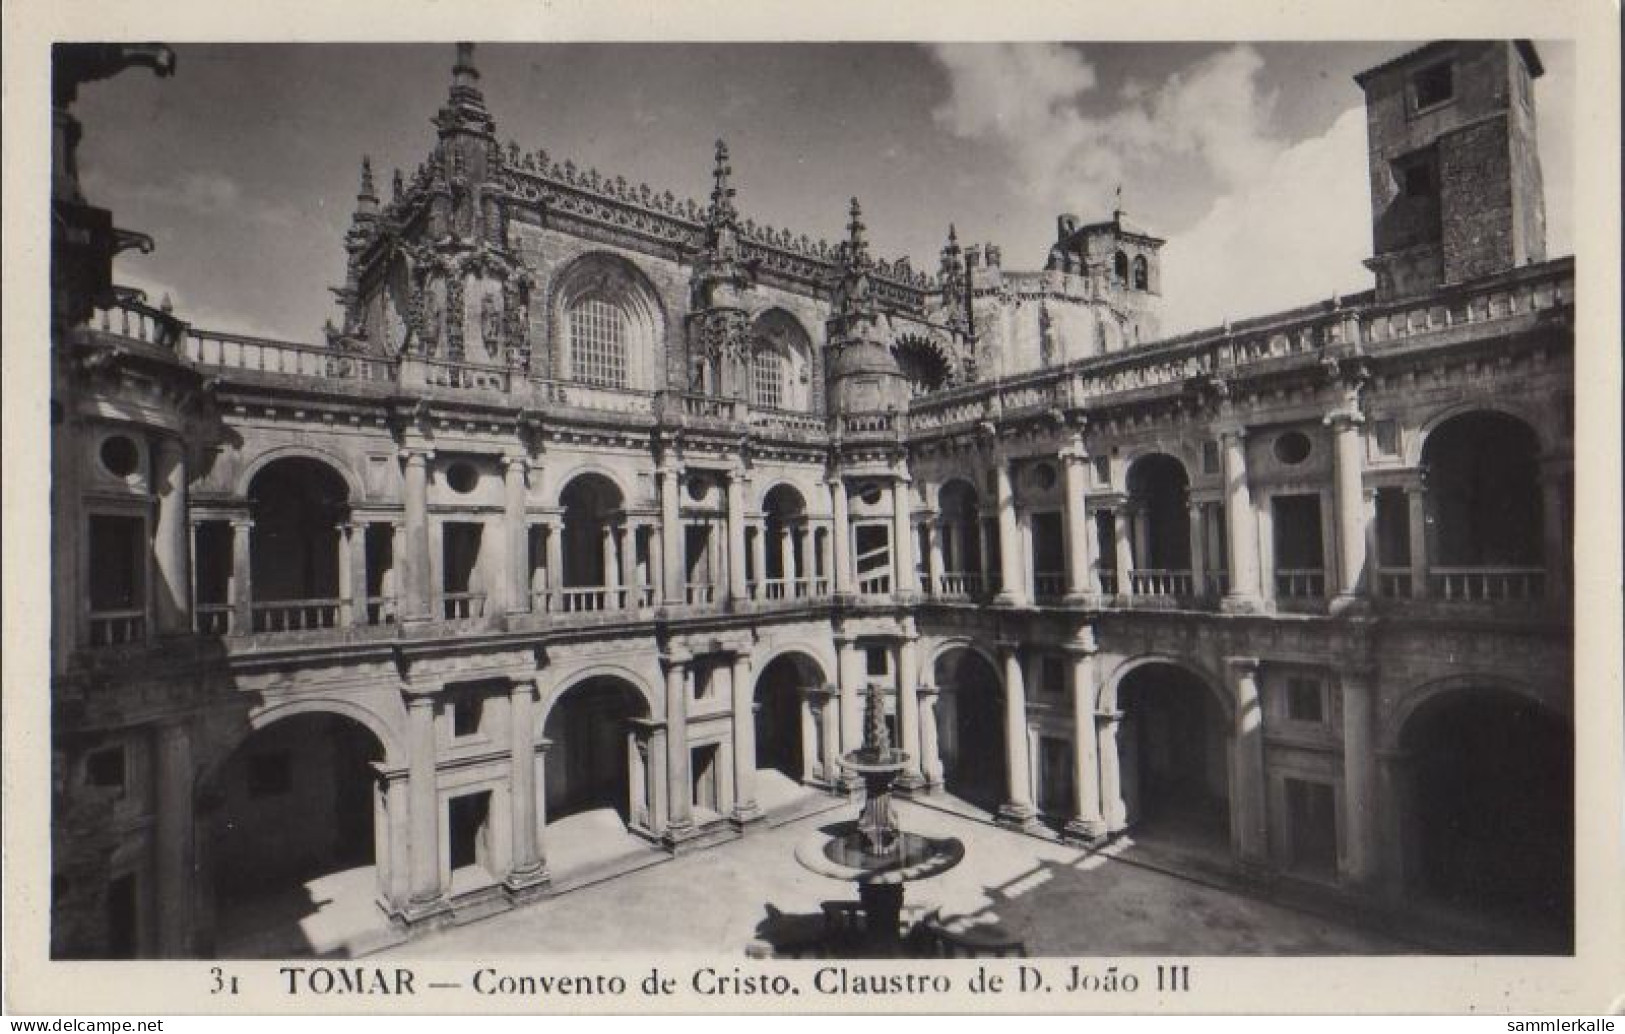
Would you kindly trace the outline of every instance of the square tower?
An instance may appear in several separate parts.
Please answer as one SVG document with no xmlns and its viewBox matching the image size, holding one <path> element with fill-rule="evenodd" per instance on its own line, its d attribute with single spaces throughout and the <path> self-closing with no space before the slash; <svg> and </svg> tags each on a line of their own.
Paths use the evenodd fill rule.
<svg viewBox="0 0 1625 1034">
<path fill-rule="evenodd" d="M 1355 76 L 1366 96 L 1374 249 L 1366 264 L 1376 274 L 1379 299 L 1406 297 L 1545 259 L 1545 221 L 1541 170 L 1537 151 L 1533 80 L 1544 72 L 1533 44 L 1522 41 L 1437 41 Z"/>
</svg>

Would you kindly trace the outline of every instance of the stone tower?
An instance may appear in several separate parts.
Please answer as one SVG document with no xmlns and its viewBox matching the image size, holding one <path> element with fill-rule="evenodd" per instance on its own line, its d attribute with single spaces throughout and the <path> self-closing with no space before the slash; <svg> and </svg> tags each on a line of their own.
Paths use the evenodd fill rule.
<svg viewBox="0 0 1625 1034">
<path fill-rule="evenodd" d="M 905 405 L 909 391 L 896 360 L 888 347 L 889 321 L 876 298 L 873 280 L 874 262 L 869 254 L 860 204 L 854 197 L 849 210 L 848 238 L 840 247 L 840 278 L 835 287 L 831 314 L 827 322 L 827 379 L 831 411 L 848 412 L 877 412 Z"/>
<path fill-rule="evenodd" d="M 1541 172 L 1537 150 L 1533 82 L 1544 71 L 1533 44 L 1521 41 L 1440 41 L 1415 50 L 1354 77 L 1366 95 L 1373 224 L 1373 256 L 1366 264 L 1376 274 L 1379 299 L 1404 297 L 1545 259 L 1545 221 Z"/>
<path fill-rule="evenodd" d="M 1065 213 L 1057 218 L 1057 237 L 1044 268 L 1086 278 L 1088 297 L 1108 307 L 1125 347 L 1159 339 L 1162 290 L 1159 252 L 1165 242 L 1134 223 L 1124 213 L 1120 191 L 1110 220 L 1081 225 L 1077 216 Z"/>
</svg>

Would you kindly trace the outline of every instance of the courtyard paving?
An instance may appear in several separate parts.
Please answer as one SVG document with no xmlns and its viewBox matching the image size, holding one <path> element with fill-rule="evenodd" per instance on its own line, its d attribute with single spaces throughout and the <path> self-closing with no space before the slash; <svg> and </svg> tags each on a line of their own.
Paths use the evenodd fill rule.
<svg viewBox="0 0 1625 1034">
<path fill-rule="evenodd" d="M 1136 864 L 1131 846 L 1119 856 L 1088 852 L 990 826 L 980 821 L 904 802 L 898 808 L 904 827 L 932 837 L 955 836 L 966 844 L 965 860 L 955 871 L 909 886 L 908 903 L 937 906 L 942 916 L 997 921 L 1024 940 L 1031 955 L 1213 954 L 1218 955 L 1382 954 L 1417 952 L 1420 948 L 1358 927 Z M 767 830 L 756 829 L 737 842 L 683 856 L 464 927 L 435 932 L 383 952 L 404 958 L 463 958 L 510 954 L 649 952 L 701 952 L 743 955 L 747 945 L 778 929 L 817 922 L 822 902 L 856 897 L 851 886 L 804 871 L 793 858 L 795 846 L 833 821 L 850 818 L 857 808 L 846 805 Z"/>
</svg>

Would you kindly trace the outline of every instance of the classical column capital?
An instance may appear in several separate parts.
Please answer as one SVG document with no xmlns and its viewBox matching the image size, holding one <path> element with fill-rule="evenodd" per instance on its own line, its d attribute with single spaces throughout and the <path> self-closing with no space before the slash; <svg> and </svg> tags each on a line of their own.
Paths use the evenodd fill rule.
<svg viewBox="0 0 1625 1034">
<path fill-rule="evenodd" d="M 1356 407 L 1346 407 L 1334 410 L 1326 414 L 1322 420 L 1323 424 L 1338 431 L 1359 427 L 1365 423 L 1365 416 Z"/>
<path fill-rule="evenodd" d="M 436 455 L 433 449 L 421 446 L 404 446 L 398 450 L 398 456 L 401 460 L 409 465 L 424 465 Z"/>
<path fill-rule="evenodd" d="M 684 668 L 694 660 L 694 654 L 689 650 L 682 648 L 671 648 L 660 654 L 660 661 L 667 670 Z"/>
<path fill-rule="evenodd" d="M 1256 677 L 1261 663 L 1258 657 L 1248 656 L 1246 657 L 1229 657 L 1225 659 L 1225 663 L 1238 677 L 1247 678 Z"/>
<path fill-rule="evenodd" d="M 502 462 L 506 470 L 512 471 L 517 468 L 522 473 L 528 472 L 531 467 L 531 462 L 528 456 L 518 453 L 505 453 L 502 458 Z"/>
</svg>

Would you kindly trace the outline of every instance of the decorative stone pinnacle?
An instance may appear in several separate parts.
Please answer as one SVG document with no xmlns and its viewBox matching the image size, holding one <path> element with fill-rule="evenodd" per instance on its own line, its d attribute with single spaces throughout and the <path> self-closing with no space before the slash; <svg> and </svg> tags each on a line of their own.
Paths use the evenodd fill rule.
<svg viewBox="0 0 1625 1034">
<path fill-rule="evenodd" d="M 474 43 L 465 41 L 456 42 L 456 62 L 453 69 L 454 82 L 469 85 L 480 78 L 480 74 L 474 64 Z"/>
<path fill-rule="evenodd" d="M 716 226 L 734 222 L 738 217 L 733 202 L 736 192 L 731 186 L 729 181 L 732 171 L 729 161 L 729 153 L 725 141 L 718 139 L 715 146 L 714 184 L 708 221 L 711 225 Z"/>
<path fill-rule="evenodd" d="M 376 194 L 370 157 L 364 154 L 362 162 L 360 190 L 357 198 L 376 200 Z"/>
<path fill-rule="evenodd" d="M 854 268 L 866 266 L 868 262 L 867 244 L 864 235 L 865 225 L 862 220 L 861 207 L 858 198 L 854 196 L 851 200 L 849 213 L 850 219 L 848 226 L 847 256 L 849 265 Z"/>
</svg>

